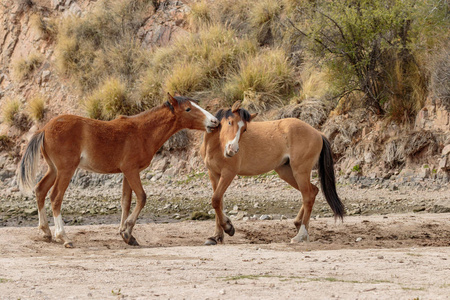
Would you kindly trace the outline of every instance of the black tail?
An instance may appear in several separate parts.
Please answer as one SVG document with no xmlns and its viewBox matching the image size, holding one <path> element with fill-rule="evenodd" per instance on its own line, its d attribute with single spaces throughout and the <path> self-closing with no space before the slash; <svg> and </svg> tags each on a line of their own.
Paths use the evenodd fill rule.
<svg viewBox="0 0 450 300">
<path fill-rule="evenodd" d="M 323 145 L 319 160 L 319 173 L 322 191 L 325 197 L 327 202 L 331 208 L 334 213 L 335 218 L 339 218 L 342 220 L 345 213 L 344 210 L 344 206 L 337 194 L 336 187 L 336 183 L 334 171 L 334 167 L 331 148 L 329 141 L 322 135 Z"/>
</svg>

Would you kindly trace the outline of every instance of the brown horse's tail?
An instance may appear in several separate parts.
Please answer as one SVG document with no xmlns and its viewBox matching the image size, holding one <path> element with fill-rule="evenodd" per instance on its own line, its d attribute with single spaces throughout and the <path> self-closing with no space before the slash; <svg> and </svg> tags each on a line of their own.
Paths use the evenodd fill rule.
<svg viewBox="0 0 450 300">
<path fill-rule="evenodd" d="M 40 156 L 39 153 L 44 140 L 44 131 L 35 134 L 30 141 L 21 160 L 19 164 L 18 175 L 18 179 L 19 187 L 22 192 L 26 194 L 30 194 L 31 193 L 35 183 L 36 175 Z"/>
<path fill-rule="evenodd" d="M 336 190 L 336 185 L 335 178 L 334 167 L 331 148 L 329 141 L 322 135 L 323 145 L 319 160 L 319 173 L 322 191 L 329 205 L 334 213 L 335 218 L 339 218 L 342 220 L 345 213 L 344 210 L 344 206 L 339 197 Z"/>
</svg>

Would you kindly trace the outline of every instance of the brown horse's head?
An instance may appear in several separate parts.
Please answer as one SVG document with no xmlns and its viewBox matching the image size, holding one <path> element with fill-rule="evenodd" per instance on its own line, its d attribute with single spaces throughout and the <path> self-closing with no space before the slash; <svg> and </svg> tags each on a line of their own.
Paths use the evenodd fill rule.
<svg viewBox="0 0 450 300">
<path fill-rule="evenodd" d="M 220 123 L 220 139 L 221 145 L 224 145 L 224 157 L 232 157 L 239 152 L 239 142 L 242 135 L 247 129 L 247 123 L 249 122 L 257 116 L 257 113 L 251 115 L 247 110 L 240 108 L 240 102 L 238 101 L 234 103 L 231 109 L 226 110 L 222 109 L 216 113 L 216 117 Z"/>
<path fill-rule="evenodd" d="M 219 120 L 210 113 L 199 106 L 197 101 L 188 97 L 178 96 L 173 97 L 168 93 L 169 100 L 165 103 L 165 106 L 169 107 L 176 117 L 180 127 L 185 128 L 201 130 L 206 130 L 207 132 L 211 132 L 211 128 L 216 128 L 219 124 Z"/>
</svg>

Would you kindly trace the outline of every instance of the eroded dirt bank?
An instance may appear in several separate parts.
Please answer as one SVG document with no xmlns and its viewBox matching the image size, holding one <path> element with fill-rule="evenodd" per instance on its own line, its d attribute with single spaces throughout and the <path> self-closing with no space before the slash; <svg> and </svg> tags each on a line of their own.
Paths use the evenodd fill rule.
<svg viewBox="0 0 450 300">
<path fill-rule="evenodd" d="M 395 214 L 347 217 L 344 223 L 335 223 L 333 218 L 322 218 L 311 221 L 311 244 L 289 245 L 289 239 L 295 234 L 291 220 L 251 221 L 235 221 L 236 233 L 234 237 L 227 237 L 225 244 L 213 247 L 201 246 L 203 240 L 213 232 L 213 221 L 188 221 L 166 224 L 137 224 L 134 234 L 142 246 L 134 247 L 124 245 L 117 232 L 117 225 L 96 225 L 68 226 L 67 230 L 75 245 L 75 249 L 64 249 L 61 244 L 43 242 L 34 227 L 5 227 L 0 229 L 0 293 L 2 299 L 115 299 L 119 298 L 138 299 L 332 299 L 447 299 L 450 294 L 450 214 L 419 214 Z"/>
</svg>

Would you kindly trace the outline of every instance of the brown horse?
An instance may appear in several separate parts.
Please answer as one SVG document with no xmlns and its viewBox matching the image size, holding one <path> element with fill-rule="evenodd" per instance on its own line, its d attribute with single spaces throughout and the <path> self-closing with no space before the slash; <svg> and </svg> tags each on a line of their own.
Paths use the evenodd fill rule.
<svg viewBox="0 0 450 300">
<path fill-rule="evenodd" d="M 149 165 L 155 153 L 169 137 L 178 131 L 185 128 L 209 131 L 218 125 L 218 120 L 212 115 L 200 107 L 195 100 L 181 96 L 173 97 L 169 94 L 169 100 L 160 106 L 137 115 L 129 117 L 121 116 L 111 121 L 101 121 L 70 115 L 64 115 L 54 118 L 33 136 L 27 147 L 19 166 L 18 179 L 21 190 L 29 192 L 34 184 L 40 149 L 48 165 L 48 171 L 35 188 L 39 215 L 39 228 L 44 232 L 44 236 L 48 241 L 52 238 L 44 206 L 46 195 L 53 185 L 50 197 L 55 224 L 55 240 L 63 242 L 65 247 L 72 247 L 72 243 L 65 233 L 60 210 L 64 194 L 76 169 L 80 168 L 99 173 L 123 173 L 123 190 L 121 202 L 122 210 L 120 233 L 124 241 L 131 245 L 139 245 L 132 235 L 132 231 L 141 210 L 144 206 L 146 201 L 146 195 L 142 186 L 139 173 Z M 133 212 L 129 216 L 132 192 L 136 193 L 137 201 Z"/>
<path fill-rule="evenodd" d="M 235 230 L 230 220 L 223 212 L 222 198 L 226 190 L 236 175 L 256 175 L 275 170 L 281 178 L 293 187 L 301 192 L 303 201 L 302 207 L 294 221 L 298 233 L 290 242 L 309 241 L 308 229 L 310 217 L 315 198 L 319 189 L 309 181 L 312 168 L 318 162 L 322 190 L 327 201 L 336 216 L 343 219 L 344 207 L 336 191 L 332 154 L 328 140 L 318 131 L 303 121 L 293 118 L 263 122 L 250 122 L 257 115 L 240 108 L 240 103 L 236 102 L 230 110 L 219 110 L 215 117 L 220 121 L 219 129 L 205 135 L 201 148 L 201 154 L 208 169 L 213 189 L 212 205 L 216 213 L 216 226 L 214 235 L 207 240 L 204 244 L 213 245 L 223 241 L 224 231 L 231 236 L 234 235 Z"/>
</svg>

